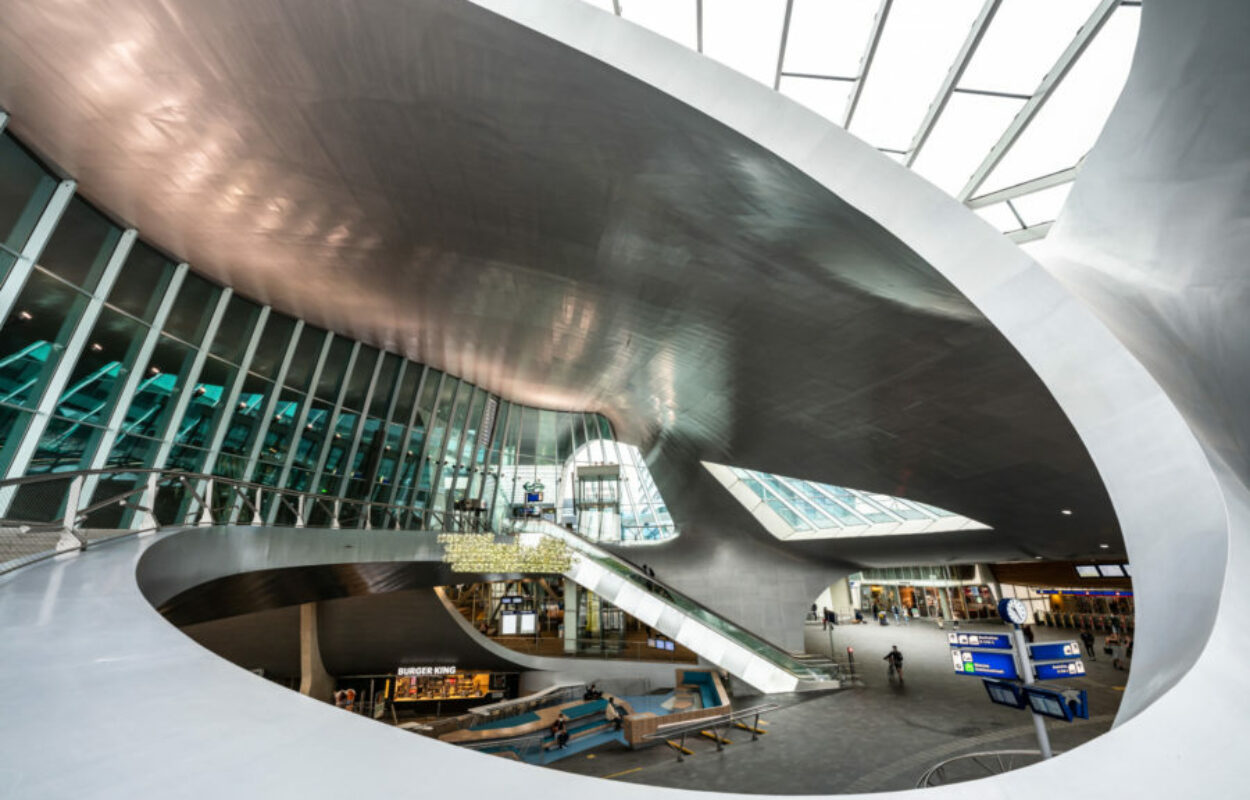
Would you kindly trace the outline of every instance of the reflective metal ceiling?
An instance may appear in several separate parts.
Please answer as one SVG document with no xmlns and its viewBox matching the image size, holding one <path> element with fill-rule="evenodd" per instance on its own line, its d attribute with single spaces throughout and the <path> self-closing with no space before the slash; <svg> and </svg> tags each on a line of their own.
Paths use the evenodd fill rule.
<svg viewBox="0 0 1250 800">
<path fill-rule="evenodd" d="M 883 228 L 770 152 L 687 106 L 595 60 L 460 0 L 378 0 L 364 4 L 158 2 L 34 4 L 6 0 L 0 4 L 0 103 L 14 115 L 10 127 L 80 181 L 81 191 L 201 271 L 277 308 L 444 368 L 523 403 L 608 412 L 625 438 L 670 449 L 697 471 L 700 458 L 918 499 L 940 505 L 1068 555 L 1117 535 L 1113 512 L 1085 450 L 1044 387 L 1014 350 L 947 281 Z M 1079 522 L 1056 530 L 1058 507 L 1079 508 Z"/>
</svg>

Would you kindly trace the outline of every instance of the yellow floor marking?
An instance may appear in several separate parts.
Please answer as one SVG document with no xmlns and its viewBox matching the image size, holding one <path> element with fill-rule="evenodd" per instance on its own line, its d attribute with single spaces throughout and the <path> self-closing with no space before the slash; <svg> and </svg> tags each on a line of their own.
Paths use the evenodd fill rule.
<svg viewBox="0 0 1250 800">
<path fill-rule="evenodd" d="M 1113 690 L 1118 691 L 1124 691 L 1126 687 L 1122 685 L 1120 686 L 1115 686 L 1111 687 Z"/>
<path fill-rule="evenodd" d="M 603 776 L 605 779 L 609 779 L 621 776 L 642 770 L 644 767 L 637 767 Z"/>
<path fill-rule="evenodd" d="M 588 759 L 592 759 L 596 758 L 596 755 L 594 754 L 589 754 L 585 757 Z"/>
</svg>

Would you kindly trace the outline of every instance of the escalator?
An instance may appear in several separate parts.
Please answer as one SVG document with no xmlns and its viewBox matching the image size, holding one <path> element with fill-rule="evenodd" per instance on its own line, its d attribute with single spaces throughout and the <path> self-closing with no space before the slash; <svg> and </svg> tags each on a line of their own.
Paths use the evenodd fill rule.
<svg viewBox="0 0 1250 800">
<path fill-rule="evenodd" d="M 566 577 L 697 654 L 705 661 L 723 669 L 764 693 L 839 687 L 836 673 L 822 664 L 801 661 L 775 645 L 729 621 L 618 557 L 567 530 L 547 521 L 529 519 L 513 522 L 507 532 L 525 536 L 539 535 L 558 539 L 566 544 L 572 553 L 572 562 Z"/>
</svg>

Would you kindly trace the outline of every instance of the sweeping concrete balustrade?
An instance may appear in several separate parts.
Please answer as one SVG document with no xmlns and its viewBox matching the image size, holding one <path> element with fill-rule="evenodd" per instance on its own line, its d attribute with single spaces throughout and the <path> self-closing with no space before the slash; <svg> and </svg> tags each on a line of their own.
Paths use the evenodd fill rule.
<svg viewBox="0 0 1250 800">
<path fill-rule="evenodd" d="M 205 527 L 223 525 L 250 528 L 274 527 L 378 530 L 405 530 L 475 532 L 481 520 L 471 514 L 443 514 L 353 499 L 280 489 L 208 475 L 158 470 L 105 470 L 41 475 L 0 483 L 0 492 L 11 492 L 10 519 L 0 522 L 0 572 L 120 536 L 148 534 L 170 525 Z M 760 691 L 781 692 L 804 688 L 837 688 L 834 677 L 803 665 L 776 647 L 697 604 L 619 558 L 559 526 L 539 520 L 524 520 L 508 526 L 503 536 L 529 545 L 544 539 L 561 541 L 572 551 L 572 562 L 564 577 L 594 593 Z M 441 544 L 428 554 L 442 561 Z M 86 500 L 88 488 L 102 499 Z M 280 565 L 256 564 L 257 570 Z"/>
</svg>

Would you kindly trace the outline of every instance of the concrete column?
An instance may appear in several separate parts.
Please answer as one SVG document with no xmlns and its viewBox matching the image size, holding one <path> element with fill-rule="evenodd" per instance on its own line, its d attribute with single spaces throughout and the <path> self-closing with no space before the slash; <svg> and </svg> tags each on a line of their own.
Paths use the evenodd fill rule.
<svg viewBox="0 0 1250 800">
<path fill-rule="evenodd" d="M 335 683 L 334 678 L 325 669 L 320 653 L 318 631 L 318 611 L 316 603 L 305 603 L 300 606 L 300 652 L 301 674 L 300 693 L 327 702 L 332 702 Z"/>
<path fill-rule="evenodd" d="M 578 586 L 572 581 L 567 578 L 564 582 L 564 650 L 566 654 L 574 654 L 577 648 L 578 618 Z"/>
<path fill-rule="evenodd" d="M 831 604 L 831 608 L 840 610 L 849 608 L 853 609 L 857 604 L 852 598 L 849 581 L 845 577 L 832 584 L 829 588 Z"/>
</svg>

